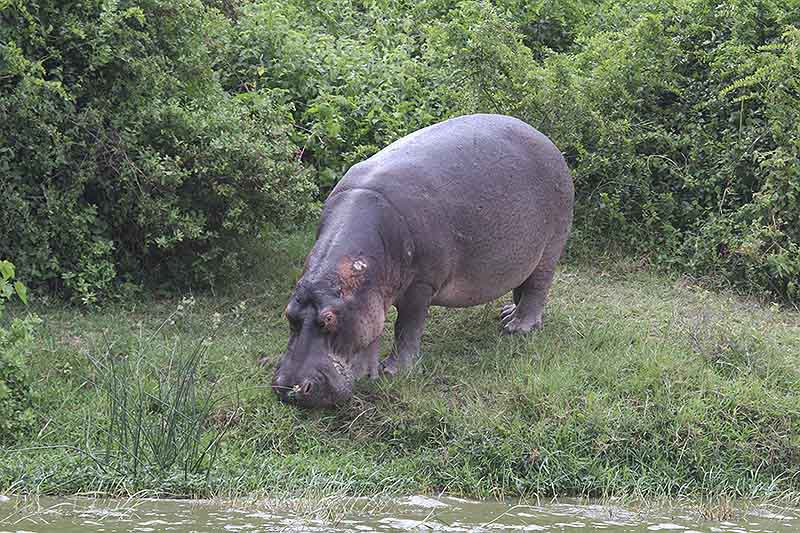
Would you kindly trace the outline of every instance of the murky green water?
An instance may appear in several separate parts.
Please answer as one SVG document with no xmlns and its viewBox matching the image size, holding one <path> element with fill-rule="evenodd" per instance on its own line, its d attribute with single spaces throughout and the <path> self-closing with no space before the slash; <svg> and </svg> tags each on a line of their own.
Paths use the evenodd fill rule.
<svg viewBox="0 0 800 533">
<path fill-rule="evenodd" d="M 15 500 L 0 502 L 0 532 L 65 532 L 169 531 L 186 532 L 245 531 L 363 532 L 376 531 L 571 531 L 595 529 L 617 532 L 672 531 L 689 533 L 698 531 L 743 533 L 800 531 L 800 509 L 789 510 L 776 506 L 764 506 L 748 509 L 715 508 L 711 512 L 725 514 L 725 520 L 705 520 L 699 509 L 677 509 L 657 511 L 630 510 L 610 505 L 565 502 L 536 505 L 470 501 L 453 498 L 432 498 L 416 496 L 388 504 L 362 500 L 307 499 L 302 501 L 264 502 L 225 502 L 154 500 L 41 499 L 35 502 Z"/>
</svg>

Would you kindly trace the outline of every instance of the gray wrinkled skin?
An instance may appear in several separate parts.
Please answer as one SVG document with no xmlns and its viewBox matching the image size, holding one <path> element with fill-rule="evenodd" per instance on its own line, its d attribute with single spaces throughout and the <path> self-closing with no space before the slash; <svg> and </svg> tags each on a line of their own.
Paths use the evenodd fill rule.
<svg viewBox="0 0 800 533">
<path fill-rule="evenodd" d="M 346 401 L 352 394 L 352 381 L 364 376 L 374 377 L 380 372 L 392 375 L 409 366 L 417 356 L 428 306 L 464 307 L 487 303 L 512 290 L 514 304 L 503 307 L 501 318 L 505 333 L 529 332 L 541 327 L 543 309 L 556 264 L 565 246 L 572 220 L 574 189 L 568 168 L 559 150 L 542 134 L 520 120 L 506 116 L 482 114 L 458 117 L 420 130 L 398 140 L 370 158 L 351 167 L 327 198 L 314 244 L 285 312 L 292 326 L 288 349 L 277 368 L 272 386 L 280 398 L 303 406 L 324 407 Z M 388 358 L 379 364 L 378 351 L 386 313 L 393 304 L 398 309 L 394 345 Z"/>
</svg>

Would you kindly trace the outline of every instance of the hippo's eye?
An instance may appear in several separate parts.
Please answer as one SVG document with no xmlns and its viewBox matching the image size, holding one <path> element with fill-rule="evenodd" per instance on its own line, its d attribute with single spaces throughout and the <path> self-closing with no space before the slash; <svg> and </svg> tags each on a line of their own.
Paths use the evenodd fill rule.
<svg viewBox="0 0 800 533">
<path fill-rule="evenodd" d="M 334 313 L 330 311 L 323 312 L 318 321 L 319 326 L 324 332 L 329 333 L 333 333 L 336 328 L 336 317 Z"/>
</svg>

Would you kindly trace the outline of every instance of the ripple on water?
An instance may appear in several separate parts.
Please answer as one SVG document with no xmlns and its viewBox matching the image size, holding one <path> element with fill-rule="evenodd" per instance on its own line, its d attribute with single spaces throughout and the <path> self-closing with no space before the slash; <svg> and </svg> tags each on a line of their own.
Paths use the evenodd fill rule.
<svg viewBox="0 0 800 533">
<path fill-rule="evenodd" d="M 422 508 L 437 508 L 448 507 L 448 504 L 441 500 L 429 497 L 423 496 L 411 496 L 401 501 L 404 505 Z"/>
<path fill-rule="evenodd" d="M 796 516 L 789 516 L 782 513 L 775 512 L 767 508 L 760 507 L 750 510 L 748 513 L 749 516 L 770 520 L 781 521 L 790 521 L 798 519 Z"/>
<path fill-rule="evenodd" d="M 0 504 L 0 532 L 9 524 L 14 531 L 46 532 L 101 531 L 142 531 L 202 532 L 224 530 L 234 532 L 269 531 L 296 531 L 333 533 L 406 531 L 477 532 L 506 531 L 575 531 L 599 529 L 616 532 L 678 531 L 682 533 L 716 532 L 723 533 L 773 533 L 800 530 L 798 510 L 782 509 L 773 506 L 741 511 L 742 522 L 727 521 L 707 522 L 699 521 L 697 513 L 689 511 L 661 515 L 600 504 L 560 503 L 545 505 L 512 504 L 493 501 L 474 501 L 447 497 L 413 496 L 379 506 L 380 511 L 362 512 L 325 508 L 321 517 L 313 511 L 299 514 L 291 509 L 313 509 L 315 507 L 288 502 L 285 508 L 272 504 L 233 505 L 229 503 L 152 500 L 121 501 L 77 499 L 62 500 L 42 498 L 35 513 L 22 502 L 7 501 Z M 327 518 L 333 512 L 334 519 Z"/>
</svg>

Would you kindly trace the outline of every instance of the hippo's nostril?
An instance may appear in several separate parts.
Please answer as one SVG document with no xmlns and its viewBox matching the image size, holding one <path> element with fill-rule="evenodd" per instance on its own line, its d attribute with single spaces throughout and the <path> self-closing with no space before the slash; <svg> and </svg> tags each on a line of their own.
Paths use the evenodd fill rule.
<svg viewBox="0 0 800 533">
<path fill-rule="evenodd" d="M 305 396 L 309 396 L 313 390 L 313 384 L 311 381 L 307 380 L 300 385 L 300 390 L 301 394 Z"/>
</svg>

